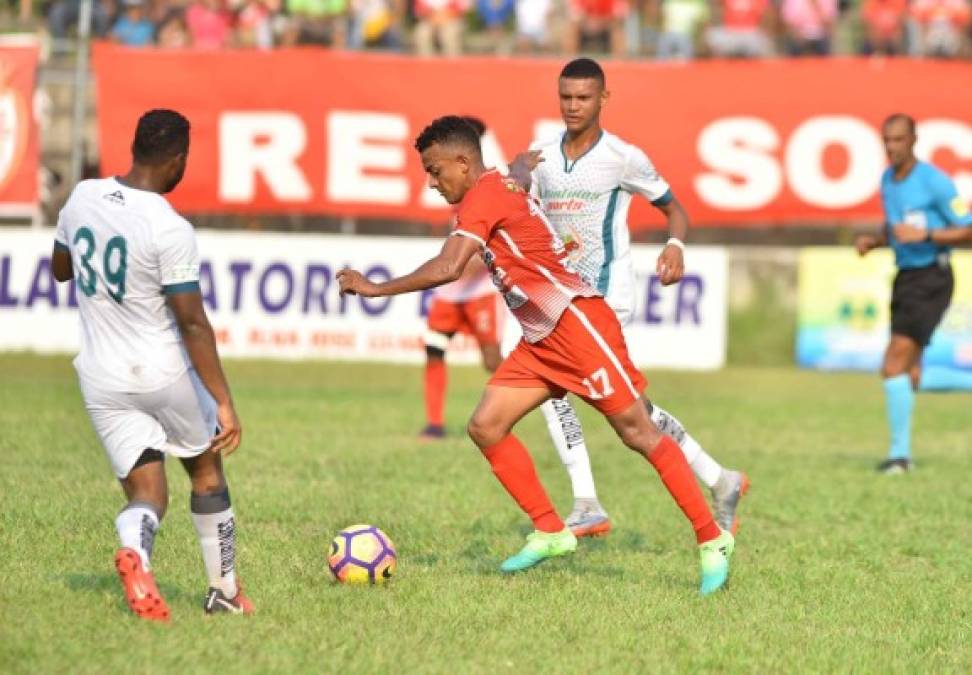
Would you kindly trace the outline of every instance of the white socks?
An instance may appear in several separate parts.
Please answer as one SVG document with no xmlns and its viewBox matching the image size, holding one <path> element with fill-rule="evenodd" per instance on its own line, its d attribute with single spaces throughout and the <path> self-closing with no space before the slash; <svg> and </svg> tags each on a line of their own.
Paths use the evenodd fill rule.
<svg viewBox="0 0 972 675">
<path fill-rule="evenodd" d="M 575 499 L 597 499 L 590 461 L 580 422 L 572 406 L 567 400 L 551 398 L 540 407 L 561 460 L 569 474 Z M 651 419 L 662 433 L 671 436 L 678 444 L 697 478 L 709 488 L 713 488 L 722 473 L 723 469 L 685 429 L 679 420 L 656 404 L 652 403 Z"/>
<path fill-rule="evenodd" d="M 723 470 L 717 462 L 703 450 L 699 443 L 687 432 L 679 420 L 653 402 L 652 407 L 651 419 L 662 433 L 670 436 L 678 443 L 697 478 L 711 489 L 716 483 Z"/>
<path fill-rule="evenodd" d="M 579 420 L 571 404 L 564 399 L 551 398 L 541 405 L 540 409 L 546 420 L 549 432 L 563 464 L 568 472 L 572 485 L 574 499 L 597 499 L 589 457 Z"/>
<path fill-rule="evenodd" d="M 117 515 L 115 523 L 122 548 L 130 548 L 138 552 L 146 569 L 150 569 L 150 560 L 155 537 L 159 527 L 159 519 L 153 507 L 143 502 L 131 502 Z"/>
<path fill-rule="evenodd" d="M 235 571 L 235 558 L 236 540 L 234 515 L 230 504 L 228 488 L 219 493 L 202 495 L 192 493 L 191 498 L 191 516 L 199 538 L 205 568 L 210 587 L 220 589 L 228 600 L 234 598 L 238 592 Z"/>
</svg>

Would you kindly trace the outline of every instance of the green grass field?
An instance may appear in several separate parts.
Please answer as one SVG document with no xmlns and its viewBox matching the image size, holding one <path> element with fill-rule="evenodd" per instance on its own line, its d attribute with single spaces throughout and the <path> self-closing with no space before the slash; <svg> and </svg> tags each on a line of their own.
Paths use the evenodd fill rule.
<svg viewBox="0 0 972 675">
<path fill-rule="evenodd" d="M 875 376 L 814 374 L 782 368 L 739 369 L 710 374 L 653 373 L 650 394 L 684 421 L 714 456 L 752 476 L 730 584 L 727 591 L 705 600 L 697 595 L 697 560 L 691 531 L 646 462 L 621 447 L 591 409 L 582 410 L 602 499 L 616 522 L 610 538 L 582 542 L 576 555 L 512 578 L 499 576 L 497 564 L 520 546 L 529 526 L 461 431 L 485 378 L 476 368 L 452 369 L 448 419 L 454 439 L 431 446 L 413 440 L 421 421 L 420 372 L 417 368 L 323 363 L 232 362 L 228 367 L 245 428 L 244 446 L 227 464 L 240 532 L 240 569 L 259 614 L 251 617 L 204 617 L 200 606 L 205 587 L 198 547 L 188 513 L 188 485 L 176 462 L 170 465 L 172 503 L 155 547 L 154 569 L 174 614 L 169 627 L 139 622 L 127 613 L 111 561 L 116 545 L 113 519 L 123 500 L 86 418 L 68 358 L 0 355 L 0 673 L 212 672 L 256 673 L 521 672 L 971 672 L 972 666 L 972 500 L 969 395 L 920 395 L 915 440 L 919 471 L 887 479 L 871 472 L 885 445 L 881 391 Z M 399 574 L 386 588 L 349 588 L 331 584 L 324 559 L 332 532 L 360 520 L 381 526 L 397 542 Z M 569 485 L 539 417 L 530 417 L 518 429 L 561 511 L 570 509 Z"/>
</svg>

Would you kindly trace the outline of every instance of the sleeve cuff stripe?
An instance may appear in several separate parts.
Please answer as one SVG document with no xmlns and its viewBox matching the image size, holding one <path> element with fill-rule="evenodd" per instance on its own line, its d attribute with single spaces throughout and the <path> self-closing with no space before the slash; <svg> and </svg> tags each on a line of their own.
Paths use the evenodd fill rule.
<svg viewBox="0 0 972 675">
<path fill-rule="evenodd" d="M 198 292 L 200 289 L 198 281 L 190 281 L 188 282 L 184 282 L 162 286 L 164 295 L 170 295 L 189 292 Z"/>
<path fill-rule="evenodd" d="M 653 200 L 651 203 L 656 206 L 662 206 L 666 205 L 671 202 L 674 198 L 673 192 L 669 189 L 662 196 L 657 199 Z"/>
<path fill-rule="evenodd" d="M 478 242 L 481 246 L 485 247 L 486 245 L 484 240 L 478 236 L 470 232 L 462 230 L 457 229 L 452 232 L 452 236 L 462 236 L 473 239 Z"/>
</svg>

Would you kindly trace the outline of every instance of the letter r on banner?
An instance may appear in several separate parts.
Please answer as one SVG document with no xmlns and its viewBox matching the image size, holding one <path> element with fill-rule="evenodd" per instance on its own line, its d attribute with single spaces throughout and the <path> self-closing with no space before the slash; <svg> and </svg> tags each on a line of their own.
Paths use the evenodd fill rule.
<svg viewBox="0 0 972 675">
<path fill-rule="evenodd" d="M 285 112 L 228 112 L 221 115 L 219 121 L 219 197 L 228 202 L 244 203 L 253 201 L 255 196 L 256 176 L 260 174 L 276 199 L 286 202 L 307 202 L 311 197 L 311 189 L 297 161 L 306 147 L 306 130 L 302 121 L 297 115 Z"/>
</svg>

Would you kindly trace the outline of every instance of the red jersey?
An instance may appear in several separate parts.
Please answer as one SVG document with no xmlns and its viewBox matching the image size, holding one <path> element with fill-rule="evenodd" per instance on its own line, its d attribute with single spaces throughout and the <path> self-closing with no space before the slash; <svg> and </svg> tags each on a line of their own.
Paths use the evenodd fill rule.
<svg viewBox="0 0 972 675">
<path fill-rule="evenodd" d="M 574 298 L 600 296 L 598 292 L 586 284 L 570 266 L 564 244 L 543 214 L 540 206 L 511 179 L 506 179 L 493 169 L 484 173 L 479 180 L 467 193 L 458 208 L 456 225 L 453 234 L 473 238 L 483 246 L 483 258 L 507 304 L 521 325 L 526 342 L 536 343 L 550 334 Z"/>
</svg>

